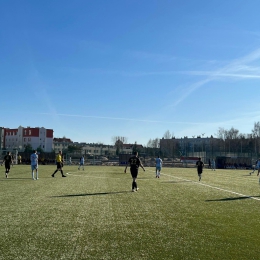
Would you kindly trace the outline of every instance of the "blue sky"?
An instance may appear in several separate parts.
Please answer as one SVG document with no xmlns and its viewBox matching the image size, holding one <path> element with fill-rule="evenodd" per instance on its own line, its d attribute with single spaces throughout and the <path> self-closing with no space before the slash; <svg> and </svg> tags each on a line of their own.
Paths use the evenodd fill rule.
<svg viewBox="0 0 260 260">
<path fill-rule="evenodd" d="M 54 137 L 66 137 L 78 142 L 101 142 L 105 144 L 112 144 L 112 136 L 125 136 L 129 142 L 146 145 L 149 139 L 161 138 L 168 129 L 176 137 L 204 135 L 205 136 L 215 135 L 220 127 L 225 129 L 236 128 L 241 133 L 251 133 L 255 122 L 260 121 L 260 40 L 259 17 L 260 1 L 224 0 L 173 1 L 165 0 L 81 0 L 47 0 L 43 1 L 25 0 L 0 0 L 0 46 L 1 126 L 11 128 L 21 126 L 42 127 L 54 129 Z"/>
</svg>

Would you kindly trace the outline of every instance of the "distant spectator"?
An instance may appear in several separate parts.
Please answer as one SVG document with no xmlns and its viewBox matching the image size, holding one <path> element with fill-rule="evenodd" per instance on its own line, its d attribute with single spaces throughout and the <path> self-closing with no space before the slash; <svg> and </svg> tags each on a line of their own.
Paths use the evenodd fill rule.
<svg viewBox="0 0 260 260">
<path fill-rule="evenodd" d="M 84 157 L 83 155 L 80 159 L 78 170 L 80 170 L 81 166 L 82 167 L 84 171 Z"/>
<path fill-rule="evenodd" d="M 18 164 L 21 164 L 22 162 L 22 158 L 20 154 L 18 156 Z"/>
<path fill-rule="evenodd" d="M 214 159 L 212 159 L 212 165 L 211 169 L 215 171 L 216 169 L 216 164 Z"/>
<path fill-rule="evenodd" d="M 69 163 L 67 164 L 72 165 L 72 160 L 70 155 L 69 159 Z"/>
</svg>

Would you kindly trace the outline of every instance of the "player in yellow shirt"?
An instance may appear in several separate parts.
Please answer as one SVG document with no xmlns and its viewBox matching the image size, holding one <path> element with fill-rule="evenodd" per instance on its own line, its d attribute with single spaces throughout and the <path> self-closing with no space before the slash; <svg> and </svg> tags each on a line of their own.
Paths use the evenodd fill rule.
<svg viewBox="0 0 260 260">
<path fill-rule="evenodd" d="M 62 177 L 66 177 L 63 173 L 62 166 L 63 168 L 63 164 L 62 151 L 59 151 L 58 155 L 56 157 L 56 162 L 57 168 L 53 174 L 50 176 L 54 177 L 55 173 L 58 171 L 60 171 L 62 175 Z"/>
</svg>

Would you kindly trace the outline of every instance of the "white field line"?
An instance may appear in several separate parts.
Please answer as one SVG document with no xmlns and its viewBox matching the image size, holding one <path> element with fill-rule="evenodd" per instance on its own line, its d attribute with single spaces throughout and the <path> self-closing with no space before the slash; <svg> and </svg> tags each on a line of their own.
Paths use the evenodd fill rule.
<svg viewBox="0 0 260 260">
<path fill-rule="evenodd" d="M 183 178 L 175 176 L 162 173 L 160 174 L 162 175 L 173 178 L 178 179 L 184 181 L 191 182 L 200 185 L 210 188 L 229 193 L 252 199 L 260 201 L 260 198 L 258 198 L 251 196 L 243 194 L 229 190 L 214 186 L 200 182 L 195 181 L 188 179 Z M 73 173 L 79 173 L 77 172 L 68 172 L 67 175 L 78 176 L 84 177 L 99 178 L 103 178 L 105 177 L 101 177 L 90 175 L 92 176 L 86 176 L 75 174 Z M 150 170 L 146 170 L 146 171 L 153 172 L 155 175 L 155 171 Z M 121 179 L 119 178 L 113 178 L 116 179 Z M 140 179 L 138 180 L 143 180 L 141 179 Z"/>
<path fill-rule="evenodd" d="M 233 194 L 238 195 L 242 197 L 246 197 L 252 199 L 260 201 L 260 198 L 258 198 L 251 196 L 243 194 L 229 190 L 221 188 L 207 184 L 201 182 L 193 181 L 191 180 L 178 177 L 166 174 L 161 174 L 163 175 L 174 178 L 190 182 L 200 185 L 214 189 L 222 191 Z"/>
</svg>

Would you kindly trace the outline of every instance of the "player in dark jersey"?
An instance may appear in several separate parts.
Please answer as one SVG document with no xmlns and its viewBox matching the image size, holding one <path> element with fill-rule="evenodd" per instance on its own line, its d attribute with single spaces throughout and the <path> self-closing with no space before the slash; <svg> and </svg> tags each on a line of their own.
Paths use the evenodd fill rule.
<svg viewBox="0 0 260 260">
<path fill-rule="evenodd" d="M 6 152 L 8 153 L 4 156 L 4 159 L 2 164 L 2 166 L 4 162 L 5 166 L 5 175 L 7 179 L 8 177 L 8 173 L 9 173 L 12 161 L 11 153 L 10 152 Z"/>
<path fill-rule="evenodd" d="M 201 175 L 203 170 L 204 164 L 201 160 L 201 158 L 198 158 L 198 161 L 196 162 L 197 170 L 199 178 L 199 182 L 201 179 Z"/>
<path fill-rule="evenodd" d="M 137 185 L 137 184 L 136 180 L 138 175 L 138 170 L 140 166 L 145 172 L 145 170 L 139 158 L 138 157 L 138 152 L 134 152 L 134 154 L 133 156 L 129 158 L 128 163 L 130 166 L 130 170 L 133 182 L 132 183 L 132 190 L 133 192 L 138 190 Z M 126 171 L 128 166 L 127 164 L 124 172 L 126 173 Z"/>
</svg>

